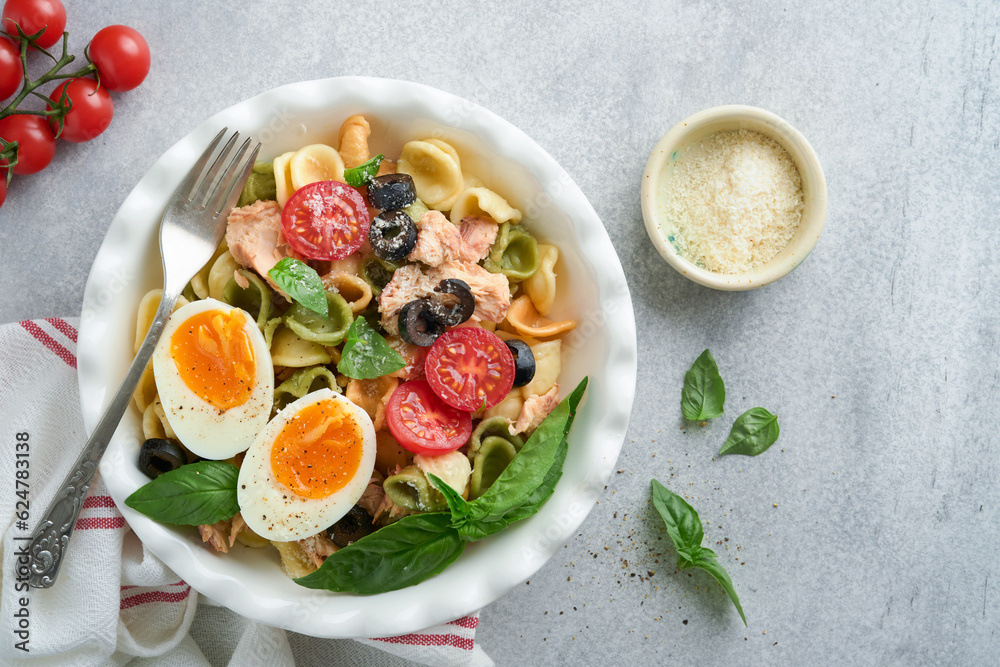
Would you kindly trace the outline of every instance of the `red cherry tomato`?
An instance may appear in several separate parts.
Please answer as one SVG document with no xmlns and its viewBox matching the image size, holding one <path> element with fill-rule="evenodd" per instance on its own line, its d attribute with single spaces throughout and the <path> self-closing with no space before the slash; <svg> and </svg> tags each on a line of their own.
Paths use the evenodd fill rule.
<svg viewBox="0 0 1000 667">
<path fill-rule="evenodd" d="M 468 441 L 472 432 L 471 415 L 442 403 L 425 380 L 415 380 L 400 384 L 390 397 L 386 412 L 389 430 L 402 447 L 415 454 L 430 455 L 442 454 L 458 449 Z"/>
<path fill-rule="evenodd" d="M 347 184 L 334 181 L 320 181 L 303 186 L 292 195 L 285 204 L 282 215 L 282 226 L 289 245 L 307 258 L 318 260 L 335 260 L 344 258 L 355 252 L 367 238 L 370 225 L 369 211 L 360 192 Z"/>
<path fill-rule="evenodd" d="M 5 201 L 7 193 L 7 183 L 6 174 L 5 170 L 0 170 L 0 208 Z"/>
<path fill-rule="evenodd" d="M 2 21 L 4 30 L 15 38 L 18 34 L 16 26 L 19 26 L 26 35 L 30 36 L 44 29 L 43 33 L 36 39 L 37 46 L 46 49 L 56 44 L 62 37 L 66 24 L 66 12 L 65 8 L 60 0 L 6 0 L 2 12 Z"/>
<path fill-rule="evenodd" d="M 104 87 L 99 87 L 96 80 L 88 78 L 76 78 L 59 85 L 49 96 L 51 100 L 58 101 L 65 90 L 73 106 L 64 118 L 63 129 L 59 137 L 71 143 L 79 143 L 92 140 L 102 133 L 110 125 L 113 115 L 114 106 L 110 95 Z M 58 122 L 52 119 L 51 124 L 53 131 L 58 131 Z"/>
<path fill-rule="evenodd" d="M 100 30 L 94 37 L 88 47 L 87 52 L 91 60 L 97 67 L 102 87 L 117 92 L 132 90 L 141 84 L 149 72 L 151 59 L 148 44 L 139 32 L 130 27 L 122 25 L 111 25 Z"/>
<path fill-rule="evenodd" d="M 17 114 L 0 119 L 0 137 L 9 142 L 18 142 L 17 162 L 13 168 L 14 175 L 24 175 L 36 173 L 44 169 L 53 159 L 55 152 L 55 136 L 46 119 L 35 115 Z"/>
<path fill-rule="evenodd" d="M 498 404 L 512 389 L 514 377 L 514 357 L 503 341 L 495 334 L 479 327 L 470 326 L 453 329 L 442 334 L 431 347 L 425 363 L 426 378 L 435 394 L 452 407 L 470 412 L 474 412 L 484 406 L 488 408 Z"/>
<path fill-rule="evenodd" d="M 18 91 L 23 81 L 23 68 L 18 47 L 8 39 L 0 36 L 0 101 L 7 99 Z"/>
</svg>

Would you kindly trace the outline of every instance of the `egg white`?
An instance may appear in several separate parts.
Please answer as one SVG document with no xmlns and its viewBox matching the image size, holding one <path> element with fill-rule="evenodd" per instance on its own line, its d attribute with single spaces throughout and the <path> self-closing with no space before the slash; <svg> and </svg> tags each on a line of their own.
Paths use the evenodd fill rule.
<svg viewBox="0 0 1000 667">
<path fill-rule="evenodd" d="M 274 541 L 289 541 L 301 539 L 314 535 L 339 520 L 357 503 L 368 484 L 374 468 L 376 452 L 376 438 L 373 423 L 366 412 L 341 395 L 329 389 L 321 389 L 291 403 L 278 413 L 256 437 L 241 465 L 238 484 L 238 502 L 244 522 L 257 534 Z M 338 402 L 354 419 L 362 433 L 362 454 L 356 473 L 346 485 L 326 498 L 315 499 L 299 496 L 275 478 L 271 468 L 270 459 L 273 443 L 286 424 L 303 408 L 332 399 Z"/>
<path fill-rule="evenodd" d="M 255 359 L 255 383 L 247 402 L 222 412 L 190 390 L 179 373 L 171 353 L 171 337 L 190 317 L 206 311 L 220 311 L 228 313 L 241 310 L 212 298 L 188 303 L 171 314 L 153 354 L 153 371 L 158 394 L 168 422 L 181 443 L 193 453 L 205 459 L 219 460 L 229 458 L 247 449 L 268 420 L 273 402 L 274 378 L 270 352 L 254 318 L 244 311 L 246 322 L 244 328 L 251 343 Z"/>
</svg>

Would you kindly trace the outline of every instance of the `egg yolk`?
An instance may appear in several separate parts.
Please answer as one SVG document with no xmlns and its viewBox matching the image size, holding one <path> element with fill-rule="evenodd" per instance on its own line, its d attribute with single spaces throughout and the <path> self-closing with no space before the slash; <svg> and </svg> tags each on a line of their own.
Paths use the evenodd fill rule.
<svg viewBox="0 0 1000 667">
<path fill-rule="evenodd" d="M 244 327 L 247 321 L 242 311 L 206 311 L 190 316 L 171 336 L 171 354 L 180 377 L 191 391 L 209 404 L 222 411 L 244 404 L 249 398 L 256 383 L 256 362 L 252 343 Z"/>
<path fill-rule="evenodd" d="M 327 400 L 307 406 L 294 415 L 282 429 L 273 443 L 271 451 L 271 468 L 275 479 L 299 496 L 314 499 L 325 498 L 344 487 L 356 474 L 361 462 L 363 434 L 351 413 L 337 401 Z"/>
</svg>

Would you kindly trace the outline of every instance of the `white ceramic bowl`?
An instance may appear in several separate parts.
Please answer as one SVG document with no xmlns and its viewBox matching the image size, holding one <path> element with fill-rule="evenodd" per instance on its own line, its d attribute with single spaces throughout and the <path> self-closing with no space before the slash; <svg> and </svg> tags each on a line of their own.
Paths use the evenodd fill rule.
<svg viewBox="0 0 1000 667">
<path fill-rule="evenodd" d="M 806 138 L 782 118 L 766 110 L 751 106 L 731 105 L 711 108 L 692 115 L 676 125 L 659 141 L 647 161 L 641 188 L 642 211 L 648 235 L 662 257 L 681 274 L 697 283 L 717 289 L 733 291 L 754 289 L 771 283 L 785 276 L 805 259 L 814 247 L 824 225 L 827 205 L 827 193 L 825 177 L 818 157 Z M 801 177 L 804 205 L 800 227 L 787 246 L 764 265 L 745 273 L 727 274 L 708 271 L 683 256 L 669 240 L 657 194 L 661 186 L 661 178 L 673 165 L 676 150 L 689 143 L 702 140 L 720 131 L 733 131 L 742 129 L 756 131 L 773 139 L 785 148 L 796 165 Z"/>
<path fill-rule="evenodd" d="M 103 478 L 129 525 L 150 549 L 195 589 L 249 618 L 310 635 L 325 637 L 368 637 L 408 633 L 465 615 L 486 605 L 536 572 L 582 523 L 612 471 L 624 437 L 633 399 L 636 371 L 636 338 L 633 312 L 623 271 L 601 222 L 581 190 L 544 150 L 513 125 L 471 102 L 420 84 L 369 78 L 338 78 L 287 85 L 267 92 L 216 114 L 167 151 L 138 183 L 115 216 L 93 266 L 86 287 L 78 347 L 80 392 L 86 428 L 91 432 L 130 362 L 137 304 L 145 291 L 162 286 L 157 244 L 158 223 L 169 197 L 213 135 L 223 126 L 249 132 L 264 142 L 262 159 L 314 142 L 336 143 L 339 126 L 348 115 L 364 112 L 372 123 L 372 149 L 395 159 L 404 141 L 431 136 L 445 138 L 458 148 L 465 172 L 474 173 L 524 211 L 530 228 L 562 249 L 559 308 L 554 317 L 573 316 L 581 325 L 565 342 L 568 348 L 562 378 L 566 392 L 587 374 L 592 382 L 570 436 L 570 450 L 558 488 L 539 513 L 484 541 L 473 544 L 445 572 L 414 587 L 369 597 L 310 590 L 297 585 L 281 571 L 276 550 L 239 548 L 223 556 L 204 546 L 194 529 L 161 525 L 123 506 L 124 499 L 147 480 L 135 465 L 141 439 L 140 416 L 130 408 L 99 467 Z"/>
</svg>

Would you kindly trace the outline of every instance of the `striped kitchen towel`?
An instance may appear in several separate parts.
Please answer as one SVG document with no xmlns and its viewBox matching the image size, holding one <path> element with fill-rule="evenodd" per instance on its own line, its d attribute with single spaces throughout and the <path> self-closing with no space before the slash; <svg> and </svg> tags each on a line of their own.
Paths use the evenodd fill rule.
<svg viewBox="0 0 1000 667">
<path fill-rule="evenodd" d="M 196 666 L 221 665 L 273 667 L 334 664 L 397 665 L 409 664 L 486 666 L 494 664 L 475 642 L 478 614 L 409 635 L 353 641 L 310 638 L 259 624 L 210 603 L 163 565 L 131 531 L 98 476 L 85 501 L 58 583 L 50 589 L 29 589 L 26 584 L 26 539 L 86 440 L 80 413 L 76 374 L 76 319 L 53 318 L 0 325 L 0 519 L 2 562 L 0 606 L 0 664 L 15 664 L 22 660 L 40 660 L 47 665 L 125 665 L 139 658 L 154 659 L 156 665 Z"/>
</svg>

